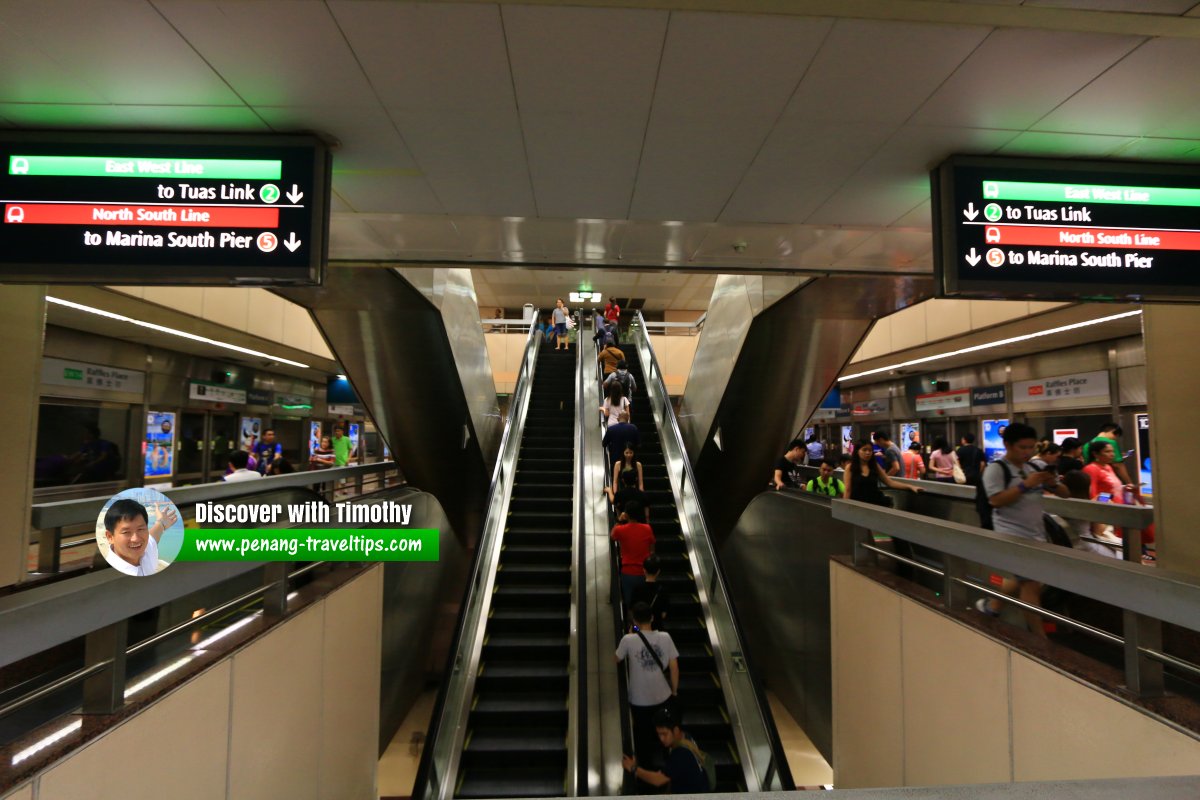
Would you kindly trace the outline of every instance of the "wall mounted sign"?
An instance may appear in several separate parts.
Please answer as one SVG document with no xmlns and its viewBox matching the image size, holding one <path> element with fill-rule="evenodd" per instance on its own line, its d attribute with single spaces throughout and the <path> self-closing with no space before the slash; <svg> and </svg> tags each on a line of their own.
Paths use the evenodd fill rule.
<svg viewBox="0 0 1200 800">
<path fill-rule="evenodd" d="M 981 406 L 1004 405 L 1007 400 L 1006 389 L 1004 385 L 995 385 L 991 386 L 977 387 L 971 390 L 971 406 Z"/>
<path fill-rule="evenodd" d="M 1200 300 L 1200 272 L 1194 268 L 1200 252 L 1200 168 L 1195 165 L 953 156 L 932 172 L 935 279 L 940 297 L 962 297 L 1107 301 L 1155 299 L 1172 302 Z"/>
<path fill-rule="evenodd" d="M 112 392 L 143 394 L 145 385 L 145 373 L 139 371 L 48 357 L 42 359 L 41 380 L 45 384 Z"/>
<path fill-rule="evenodd" d="M 1103 398 L 1106 404 L 1109 396 L 1109 375 L 1107 371 L 1096 371 L 1013 383 L 1013 397 L 1014 403 L 1028 404 L 1032 403 L 1051 402 L 1066 399 L 1087 399 Z"/>
<path fill-rule="evenodd" d="M 942 411 L 952 409 L 970 407 L 971 393 L 968 389 L 957 390 L 919 395 L 915 398 L 915 408 L 917 412 Z"/>
<path fill-rule="evenodd" d="M 6 131 L 0 134 L 0 279 L 9 282 L 182 284 L 318 284 L 326 259 L 330 159 L 327 147 L 314 137 L 288 136 L 139 134 Z"/>
</svg>

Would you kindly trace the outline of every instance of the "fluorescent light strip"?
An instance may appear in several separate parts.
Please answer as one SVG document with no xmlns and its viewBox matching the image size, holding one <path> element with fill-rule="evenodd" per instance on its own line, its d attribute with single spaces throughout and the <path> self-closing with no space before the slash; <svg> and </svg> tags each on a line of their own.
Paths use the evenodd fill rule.
<svg viewBox="0 0 1200 800">
<path fill-rule="evenodd" d="M 1013 337 L 930 356 L 914 359 L 891 365 L 840 377 L 837 381 L 841 382 L 946 358 L 985 350 L 1032 339 L 1087 327 L 1134 316 L 1142 314 L 1142 310 L 1135 310 L 1114 315 L 1053 328 L 1029 334 Z"/>
<path fill-rule="evenodd" d="M 224 342 L 219 341 L 184 331 L 131 318 L 115 313 L 50 296 L 47 296 L 46 301 L 55 304 L 163 333 L 257 357 L 263 358 L 301 368 L 309 368 L 309 365 L 278 356 Z"/>
<path fill-rule="evenodd" d="M 72 733 L 81 729 L 82 725 L 82 719 L 70 723 L 57 731 L 40 740 L 29 747 L 14 754 L 11 762 L 14 766 L 25 760 L 66 737 Z"/>
<path fill-rule="evenodd" d="M 125 689 L 124 696 L 126 700 L 132 695 L 160 681 L 169 675 L 177 671 L 196 658 L 196 656 L 192 655 L 184 657 L 130 686 Z"/>
</svg>

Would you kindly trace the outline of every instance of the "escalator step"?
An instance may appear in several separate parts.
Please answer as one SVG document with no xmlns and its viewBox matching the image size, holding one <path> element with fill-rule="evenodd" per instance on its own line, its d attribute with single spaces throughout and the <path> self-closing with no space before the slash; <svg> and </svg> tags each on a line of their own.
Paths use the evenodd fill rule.
<svg viewBox="0 0 1200 800">
<path fill-rule="evenodd" d="M 530 766 L 526 764 L 509 770 L 499 769 L 466 769 L 455 796 L 461 798 L 511 798 L 560 797 L 566 793 L 565 768 L 553 766 Z"/>
</svg>

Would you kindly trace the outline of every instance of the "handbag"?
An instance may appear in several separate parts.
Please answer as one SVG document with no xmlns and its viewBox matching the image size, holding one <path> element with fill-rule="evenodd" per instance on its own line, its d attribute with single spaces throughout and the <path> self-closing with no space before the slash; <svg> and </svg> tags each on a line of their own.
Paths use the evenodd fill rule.
<svg viewBox="0 0 1200 800">
<path fill-rule="evenodd" d="M 967 480 L 964 472 L 961 467 L 957 454 L 953 454 L 952 469 L 952 473 L 955 484 L 966 484 Z"/>
</svg>

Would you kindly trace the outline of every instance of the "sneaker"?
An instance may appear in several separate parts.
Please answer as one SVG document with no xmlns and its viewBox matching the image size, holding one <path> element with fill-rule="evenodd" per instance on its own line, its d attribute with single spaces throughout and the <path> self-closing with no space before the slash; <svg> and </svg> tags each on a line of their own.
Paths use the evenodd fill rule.
<svg viewBox="0 0 1200 800">
<path fill-rule="evenodd" d="M 975 609 L 981 613 L 993 617 L 998 617 L 1000 612 L 992 610 L 988 604 L 990 599 L 985 597 L 977 600 L 975 604 Z"/>
</svg>

